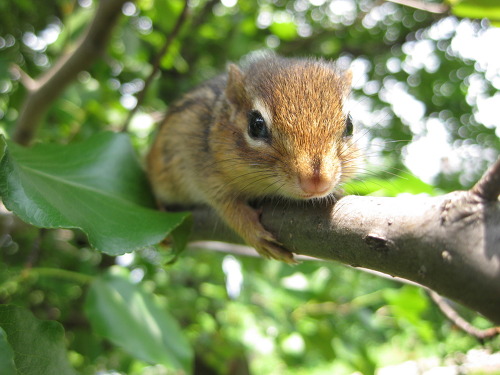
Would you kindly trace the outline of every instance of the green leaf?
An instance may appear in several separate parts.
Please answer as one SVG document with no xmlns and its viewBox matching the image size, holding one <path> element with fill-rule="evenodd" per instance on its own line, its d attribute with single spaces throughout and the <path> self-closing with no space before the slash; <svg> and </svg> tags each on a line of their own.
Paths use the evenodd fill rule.
<svg viewBox="0 0 500 375">
<path fill-rule="evenodd" d="M 382 292 L 394 317 L 401 322 L 407 322 L 414 326 L 420 337 L 430 343 L 435 337 L 435 333 L 430 322 L 422 318 L 429 306 L 429 302 L 427 298 L 423 293 L 421 289 L 411 286 L 406 285 L 399 289 L 386 289 Z"/>
<path fill-rule="evenodd" d="M 16 375 L 17 371 L 15 367 L 14 358 L 14 353 L 7 339 L 7 336 L 4 330 L 0 326 L 0 374 L 7 375 Z"/>
<path fill-rule="evenodd" d="M 0 137 L 0 160 L 2 159 L 5 153 L 7 146 L 5 139 L 6 138 Z"/>
<path fill-rule="evenodd" d="M 6 207 L 25 221 L 36 226 L 48 228 L 79 228 L 87 234 L 91 245 L 97 249 L 112 255 L 121 254 L 159 243 L 190 214 L 184 213 L 166 213 L 155 210 L 152 197 L 147 180 L 137 160 L 127 135 L 107 132 L 97 135 L 84 142 L 68 145 L 37 145 L 32 148 L 25 148 L 9 143 L 0 165 L 0 193 Z"/>
<path fill-rule="evenodd" d="M 9 305 L 0 305 L 0 326 L 6 334 L 0 337 L 0 349 L 5 346 L 5 336 L 14 355 L 15 369 L 9 361 L 9 353 L 2 353 L 5 351 L 0 350 L 0 373 L 3 374 L 21 374 L 26 375 L 55 374 L 66 375 L 75 374 L 67 359 L 67 354 L 64 342 L 64 331 L 62 327 L 58 322 L 50 321 L 38 320 L 28 311 L 20 307 Z"/>
<path fill-rule="evenodd" d="M 270 27 L 271 32 L 276 35 L 279 39 L 286 41 L 294 40 L 297 36 L 297 25 L 293 22 L 283 22 L 279 23 L 275 22 Z"/>
<path fill-rule="evenodd" d="M 449 0 L 452 7 L 452 13 L 459 17 L 476 18 L 480 19 L 485 18 L 489 19 L 492 21 L 500 21 L 500 2 L 497 0 Z"/>
<path fill-rule="evenodd" d="M 436 195 L 441 192 L 434 187 L 424 182 L 417 177 L 409 173 L 402 172 L 402 176 L 388 179 L 381 177 L 372 177 L 360 180 L 360 181 L 353 180 L 346 183 L 344 190 L 346 194 L 385 196 L 396 196 L 401 193 L 416 194 L 428 194 L 432 196 Z"/>
<path fill-rule="evenodd" d="M 173 241 L 173 246 L 172 248 L 174 256 L 172 260 L 167 263 L 169 264 L 174 263 L 185 248 L 187 244 L 189 239 L 189 235 L 191 231 L 192 223 L 192 218 L 193 217 L 189 216 L 176 228 L 171 233 Z"/>
<path fill-rule="evenodd" d="M 162 364 L 170 368 L 190 373 L 193 359 L 192 349 L 176 321 L 157 301 L 154 295 L 145 291 L 129 280 L 128 274 L 122 269 L 122 274 L 108 274 L 95 280 L 90 287 L 86 302 L 86 314 L 96 332 L 124 349 L 133 356 L 144 361 L 155 364 Z"/>
</svg>

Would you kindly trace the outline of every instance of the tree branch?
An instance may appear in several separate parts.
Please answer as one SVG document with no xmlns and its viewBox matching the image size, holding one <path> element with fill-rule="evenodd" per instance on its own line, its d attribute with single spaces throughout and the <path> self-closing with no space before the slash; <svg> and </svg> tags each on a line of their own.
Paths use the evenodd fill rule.
<svg viewBox="0 0 500 375">
<path fill-rule="evenodd" d="M 111 34 L 113 27 L 121 13 L 122 5 L 129 0 L 100 0 L 93 20 L 84 34 L 76 44 L 74 50 L 64 55 L 46 72 L 35 80 L 27 80 L 32 83 L 27 88 L 27 95 L 21 109 L 14 132 L 13 139 L 20 144 L 26 145 L 31 142 L 42 119 L 51 104 L 77 76 L 79 72 L 88 68 L 101 54 L 104 50 Z"/>
<path fill-rule="evenodd" d="M 408 196 L 392 198 L 349 196 L 342 198 L 334 205 L 321 206 L 316 203 L 289 203 L 263 202 L 262 222 L 286 247 L 296 253 L 344 263 L 356 267 L 371 269 L 418 283 L 483 314 L 498 325 L 500 320 L 500 202 L 479 200 L 472 190 L 455 192 L 439 197 Z M 194 226 L 191 241 L 214 240 L 238 243 L 243 243 L 236 235 L 227 229 L 214 212 L 205 207 L 193 210 Z"/>
</svg>

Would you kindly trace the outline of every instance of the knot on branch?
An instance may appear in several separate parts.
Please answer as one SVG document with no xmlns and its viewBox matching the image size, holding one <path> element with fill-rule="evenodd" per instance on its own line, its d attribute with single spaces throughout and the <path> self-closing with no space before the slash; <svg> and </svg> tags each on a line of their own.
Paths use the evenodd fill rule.
<svg viewBox="0 0 500 375">
<path fill-rule="evenodd" d="M 482 199 L 472 191 L 458 191 L 449 194 L 449 199 L 444 200 L 440 208 L 440 225 L 445 226 L 458 225 L 462 227 L 473 225 L 483 220 L 485 205 L 491 204 L 489 202 Z"/>
<path fill-rule="evenodd" d="M 364 242 L 368 245 L 369 248 L 377 252 L 386 253 L 391 250 L 397 249 L 395 243 L 391 240 L 382 235 L 372 233 L 367 235 L 363 238 Z"/>
</svg>

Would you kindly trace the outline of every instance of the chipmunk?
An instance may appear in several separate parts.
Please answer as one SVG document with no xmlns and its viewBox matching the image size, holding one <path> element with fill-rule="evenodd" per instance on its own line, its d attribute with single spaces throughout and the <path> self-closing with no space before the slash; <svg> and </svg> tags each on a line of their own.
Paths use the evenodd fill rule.
<svg viewBox="0 0 500 375">
<path fill-rule="evenodd" d="M 156 198 L 167 205 L 208 205 L 215 209 L 218 214 L 248 245 L 252 246 L 264 257 L 277 259 L 289 263 L 295 263 L 293 254 L 286 249 L 261 224 L 259 210 L 251 207 L 249 201 L 257 198 L 277 196 L 301 200 L 329 197 L 339 185 L 356 172 L 360 153 L 353 140 L 353 126 L 351 118 L 343 109 L 350 90 L 351 72 L 339 72 L 333 63 L 322 60 L 304 58 L 290 59 L 272 55 L 250 60 L 244 68 L 229 63 L 227 73 L 204 83 L 171 105 L 147 157 L 147 169 Z"/>
</svg>

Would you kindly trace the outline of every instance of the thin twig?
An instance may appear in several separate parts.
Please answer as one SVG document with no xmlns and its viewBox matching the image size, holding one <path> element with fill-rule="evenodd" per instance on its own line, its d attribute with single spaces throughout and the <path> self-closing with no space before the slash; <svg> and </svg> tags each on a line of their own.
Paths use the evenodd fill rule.
<svg viewBox="0 0 500 375">
<path fill-rule="evenodd" d="M 203 25 L 206 20 L 207 16 L 212 12 L 212 8 L 221 0 L 209 0 L 211 1 L 207 1 L 202 9 L 197 15 L 193 21 L 191 30 L 196 30 L 202 25 Z"/>
<path fill-rule="evenodd" d="M 193 42 L 199 37 L 198 32 L 201 26 L 207 21 L 207 17 L 212 13 L 213 7 L 221 0 L 209 0 L 204 4 L 203 8 L 194 15 L 191 23 L 189 29 L 190 31 L 188 35 L 184 38 L 180 54 L 188 61 L 196 61 L 195 54 L 193 47 Z"/>
<path fill-rule="evenodd" d="M 486 201 L 497 201 L 500 194 L 500 156 L 497 161 L 489 168 L 471 190 L 472 193 L 477 196 Z"/>
<path fill-rule="evenodd" d="M 433 3 L 417 0 L 386 0 L 386 1 L 398 4 L 427 12 L 437 14 L 443 14 L 449 11 L 449 7 L 446 5 L 437 3 Z"/>
<path fill-rule="evenodd" d="M 495 327 L 487 329 L 482 330 L 475 327 L 468 322 L 464 319 L 448 304 L 446 300 L 434 291 L 429 290 L 429 294 L 432 299 L 440 309 L 445 316 L 455 325 L 462 330 L 468 334 L 482 341 L 493 338 L 500 335 L 500 327 Z"/>
<path fill-rule="evenodd" d="M 35 267 L 37 268 L 32 268 L 24 272 L 24 276 L 32 275 L 49 277 L 63 279 L 73 282 L 77 282 L 83 284 L 88 284 L 94 280 L 94 276 L 93 276 L 78 272 L 64 269 L 45 267 Z"/>
<path fill-rule="evenodd" d="M 16 64 L 12 64 L 9 70 L 12 75 L 15 76 L 15 79 L 19 79 L 21 83 L 28 92 L 34 91 L 39 88 L 38 87 L 38 83 L 25 72 L 21 67 Z"/>
<path fill-rule="evenodd" d="M 159 53 L 155 57 L 152 63 L 152 70 L 150 74 L 145 81 L 144 86 L 137 96 L 137 101 L 135 107 L 129 112 L 127 117 L 122 127 L 121 132 L 126 132 L 127 131 L 132 118 L 142 104 L 148 89 L 159 70 L 161 61 L 164 55 L 168 52 L 171 45 L 173 41 L 179 33 L 187 17 L 188 9 L 188 0 L 185 0 L 183 9 L 176 22 L 176 23 L 167 38 Z"/>
</svg>

